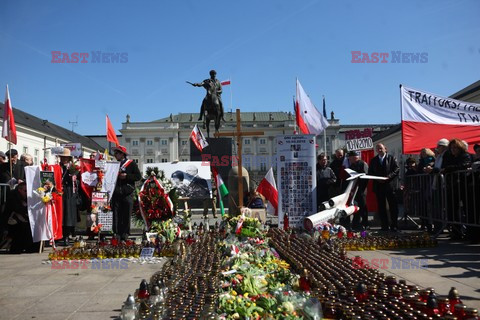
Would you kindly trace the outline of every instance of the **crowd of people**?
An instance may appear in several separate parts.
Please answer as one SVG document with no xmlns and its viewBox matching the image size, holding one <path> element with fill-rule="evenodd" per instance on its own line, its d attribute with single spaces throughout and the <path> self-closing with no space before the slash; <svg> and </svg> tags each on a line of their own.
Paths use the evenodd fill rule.
<svg viewBox="0 0 480 320">
<path fill-rule="evenodd" d="M 474 144 L 474 154 L 468 153 L 468 145 L 465 141 L 455 138 L 450 140 L 443 138 L 437 142 L 437 146 L 433 151 L 428 148 L 422 149 L 419 155 L 418 161 L 413 157 L 406 159 L 405 177 L 422 174 L 431 176 L 432 184 L 426 184 L 423 191 L 427 202 L 437 201 L 437 204 L 445 204 L 446 214 L 446 220 L 450 221 L 480 223 L 480 206 L 473 201 L 480 193 L 480 175 L 478 170 L 480 166 L 480 144 Z M 448 226 L 452 240 L 469 240 L 475 243 L 480 242 L 480 228 L 473 226 L 464 226 L 459 223 L 452 224 Z M 422 227 L 434 233 L 441 233 L 444 224 L 437 219 L 431 221 L 423 218 Z M 441 192 L 437 192 L 441 187 L 441 182 L 436 175 L 443 174 L 445 178 L 445 187 L 449 194 L 444 196 Z M 407 177 L 406 191 L 408 196 L 410 182 Z M 436 219 L 440 216 L 440 212 L 434 212 L 433 215 Z M 462 174 L 466 171 L 472 170 L 471 174 Z M 463 212 L 459 212 L 459 206 L 463 206 Z M 436 197 L 430 196 L 435 193 Z"/>
<path fill-rule="evenodd" d="M 34 243 L 28 214 L 27 195 L 27 186 L 25 180 L 25 167 L 33 164 L 32 157 L 26 153 L 19 158 L 17 150 L 12 149 L 4 153 L 0 151 L 0 170 L 1 196 L 0 217 L 1 244 L 3 248 L 10 246 L 10 253 L 30 253 L 39 251 L 39 243 Z M 62 190 L 62 228 L 63 238 L 59 245 L 69 246 L 71 239 L 76 236 L 75 226 L 81 221 L 80 211 L 90 211 L 90 201 L 80 186 L 80 173 L 74 163 L 74 159 L 69 149 L 64 148 L 62 153 L 58 154 L 58 163 L 60 167 Z M 141 180 L 141 174 L 135 161 L 127 159 L 128 152 L 124 146 L 117 146 L 114 150 L 114 158 L 121 163 L 115 188 L 112 196 L 111 205 L 113 212 L 113 232 L 123 239 L 128 238 L 130 231 L 130 219 L 133 207 L 133 198 L 135 187 L 135 182 Z M 90 155 L 91 160 L 98 159 L 96 152 Z"/>
<path fill-rule="evenodd" d="M 344 192 L 347 186 L 348 175 L 344 169 L 349 168 L 357 172 L 372 175 L 386 177 L 386 180 L 373 180 L 372 184 L 377 203 L 377 209 L 382 231 L 398 232 L 399 196 L 401 196 L 398 180 L 400 169 L 397 159 L 387 152 L 387 147 L 379 142 L 375 147 L 376 155 L 367 163 L 360 159 L 360 153 L 356 151 L 351 151 L 345 154 L 343 149 L 336 150 L 332 161 L 328 164 L 326 155 L 322 153 L 317 158 L 317 202 L 319 206 L 325 201 Z M 464 141 L 455 138 L 450 140 L 444 138 L 438 141 L 437 146 L 433 151 L 427 148 L 422 149 L 417 160 L 414 156 L 409 158 L 405 161 L 405 177 L 422 174 L 426 175 L 445 174 L 467 170 L 480 168 L 480 145 L 476 144 L 474 148 L 475 154 L 468 153 L 468 144 Z M 446 201 L 445 211 L 447 220 L 454 221 L 457 208 L 462 201 L 466 211 L 466 221 L 480 223 L 479 210 L 480 206 L 471 200 L 480 193 L 480 182 L 478 173 L 472 176 L 478 183 L 462 183 L 458 177 L 446 175 L 446 188 L 451 191 L 450 201 Z M 359 212 L 355 213 L 352 221 L 351 217 L 342 218 L 339 223 L 349 229 L 357 231 L 368 229 L 368 209 L 366 203 L 366 193 L 368 180 L 359 180 L 357 192 L 354 199 L 355 204 L 359 207 Z M 479 227 L 464 227 L 459 223 L 452 224 L 447 227 L 451 238 L 457 240 L 467 239 L 478 243 L 480 237 Z M 445 225 L 445 221 L 423 219 L 421 227 L 433 233 L 440 233 Z M 426 188 L 420 191 L 427 194 L 432 191 Z M 470 200 L 463 199 L 469 195 Z M 471 217 L 477 215 L 476 219 Z"/>
</svg>

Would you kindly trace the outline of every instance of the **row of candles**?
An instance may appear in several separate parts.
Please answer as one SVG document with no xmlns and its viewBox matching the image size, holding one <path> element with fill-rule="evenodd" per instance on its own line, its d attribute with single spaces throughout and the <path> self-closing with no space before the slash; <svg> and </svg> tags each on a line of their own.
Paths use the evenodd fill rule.
<svg viewBox="0 0 480 320">
<path fill-rule="evenodd" d="M 477 310 L 463 305 L 456 290 L 452 288 L 449 293 L 448 297 L 438 297 L 433 288 L 421 289 L 414 285 L 407 285 L 404 280 L 397 281 L 394 276 L 387 276 L 376 269 L 360 268 L 354 268 L 352 262 L 347 259 L 346 254 L 340 243 L 321 240 L 317 241 L 313 238 L 292 235 L 280 229 L 270 229 L 269 233 L 271 245 L 278 251 L 282 258 L 288 261 L 296 271 L 302 274 L 302 285 L 321 301 L 325 318 L 342 319 L 432 319 L 438 318 L 463 320 L 468 319 L 478 319 Z"/>
<path fill-rule="evenodd" d="M 150 285 L 144 279 L 134 296 L 129 295 L 122 308 L 121 319 L 129 320 L 142 319 L 215 319 L 220 286 L 220 277 L 221 254 L 216 243 L 218 234 L 213 233 L 205 233 L 194 242 L 189 244 L 181 239 L 174 244 L 175 255 L 171 262 L 164 264 L 161 271 L 155 273 L 150 280 Z"/>
</svg>

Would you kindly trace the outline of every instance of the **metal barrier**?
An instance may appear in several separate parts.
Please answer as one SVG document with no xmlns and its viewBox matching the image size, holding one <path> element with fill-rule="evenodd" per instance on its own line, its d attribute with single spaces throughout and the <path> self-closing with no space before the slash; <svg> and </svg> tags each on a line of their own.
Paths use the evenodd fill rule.
<svg viewBox="0 0 480 320">
<path fill-rule="evenodd" d="M 438 223 L 445 225 L 458 225 L 480 227 L 480 170 L 464 170 L 441 174 L 423 174 L 406 176 L 404 187 L 404 199 L 405 213 L 412 217 L 417 217 L 423 219 L 427 224 Z"/>
</svg>

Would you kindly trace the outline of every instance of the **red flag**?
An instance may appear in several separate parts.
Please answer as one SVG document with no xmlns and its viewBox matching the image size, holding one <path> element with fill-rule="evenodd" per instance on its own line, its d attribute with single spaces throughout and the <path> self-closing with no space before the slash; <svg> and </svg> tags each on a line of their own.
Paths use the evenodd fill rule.
<svg viewBox="0 0 480 320">
<path fill-rule="evenodd" d="M 231 83 L 230 79 L 222 81 L 221 80 L 221 85 L 230 85 Z"/>
<path fill-rule="evenodd" d="M 2 137 L 3 137 L 8 141 L 14 144 L 18 143 L 17 142 L 17 137 L 15 124 L 12 106 L 9 94 L 8 86 L 7 84 L 6 91 L 4 110 L 3 122 Z"/>
<path fill-rule="evenodd" d="M 270 168 L 265 177 L 260 183 L 256 191 L 264 196 L 270 203 L 275 210 L 275 214 L 278 214 L 278 192 L 274 178 L 273 172 L 273 168 Z"/>
<path fill-rule="evenodd" d="M 81 187 L 90 200 L 91 196 L 94 189 L 94 187 L 92 184 L 95 172 L 95 160 L 91 159 L 80 158 L 80 163 L 81 183 Z"/>
<path fill-rule="evenodd" d="M 120 144 L 118 140 L 114 129 L 112 125 L 108 116 L 107 114 L 106 119 L 107 137 L 107 141 L 115 143 L 116 146 L 119 146 Z"/>
</svg>

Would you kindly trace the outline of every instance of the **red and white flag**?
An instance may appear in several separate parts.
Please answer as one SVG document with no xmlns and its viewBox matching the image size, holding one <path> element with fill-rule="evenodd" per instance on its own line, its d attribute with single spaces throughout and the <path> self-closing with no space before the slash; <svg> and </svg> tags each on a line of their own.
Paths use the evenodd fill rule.
<svg viewBox="0 0 480 320">
<path fill-rule="evenodd" d="M 6 140 L 16 145 L 17 141 L 16 127 L 15 124 L 13 110 L 12 105 L 9 94 L 8 85 L 6 87 L 6 92 L 4 108 L 2 135 Z"/>
<path fill-rule="evenodd" d="M 451 139 L 456 138 L 466 141 L 469 145 L 469 152 L 473 152 L 473 145 L 480 142 L 480 104 L 472 103 L 439 96 L 407 87 L 401 86 L 402 131 L 403 154 L 417 154 L 424 148 L 435 148 L 438 141 L 443 138 Z"/>
<path fill-rule="evenodd" d="M 274 212 L 276 216 L 278 213 L 278 191 L 276 185 L 275 178 L 274 180 L 273 168 L 270 168 L 266 175 L 262 180 L 256 190 L 257 192 L 261 194 L 268 200 L 270 204 L 269 208 L 273 206 Z"/>
<path fill-rule="evenodd" d="M 106 121 L 107 137 L 107 141 L 115 143 L 115 146 L 119 146 L 120 144 L 117 138 L 117 136 L 113 127 L 107 114 L 106 117 Z"/>
<path fill-rule="evenodd" d="M 296 121 L 298 126 L 303 134 L 313 134 L 318 135 L 322 133 L 329 125 L 328 121 L 316 108 L 304 90 L 297 78 L 296 89 L 296 101 L 295 105 Z"/>
<path fill-rule="evenodd" d="M 208 146 L 208 143 L 205 138 L 203 134 L 200 130 L 197 125 L 195 125 L 191 133 L 190 137 L 197 148 L 201 153 L 203 149 Z"/>
<path fill-rule="evenodd" d="M 229 79 L 227 80 L 221 81 L 221 85 L 223 86 L 232 84 L 231 83 L 231 80 Z"/>
</svg>

